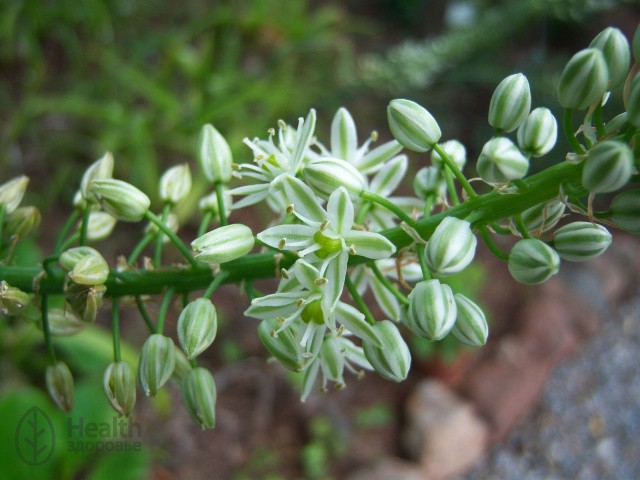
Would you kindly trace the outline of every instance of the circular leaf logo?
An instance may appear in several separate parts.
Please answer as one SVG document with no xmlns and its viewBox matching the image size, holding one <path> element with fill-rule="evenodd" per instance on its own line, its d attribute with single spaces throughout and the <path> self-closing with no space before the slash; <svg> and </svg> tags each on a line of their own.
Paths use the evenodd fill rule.
<svg viewBox="0 0 640 480">
<path fill-rule="evenodd" d="M 42 465 L 50 459 L 54 451 L 55 443 L 55 434 L 52 422 L 44 411 L 38 407 L 34 406 L 25 413 L 21 418 L 17 426 L 15 438 L 16 450 L 21 460 L 30 465 L 35 466 Z"/>
</svg>

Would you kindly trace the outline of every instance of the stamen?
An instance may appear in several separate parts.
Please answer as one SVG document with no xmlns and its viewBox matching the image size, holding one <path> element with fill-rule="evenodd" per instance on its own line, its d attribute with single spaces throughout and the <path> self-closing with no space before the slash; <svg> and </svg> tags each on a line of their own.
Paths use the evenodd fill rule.
<svg viewBox="0 0 640 480">
<path fill-rule="evenodd" d="M 356 250 L 355 245 L 352 244 L 349 248 L 349 254 L 354 255 L 358 254 L 357 253 Z"/>
<path fill-rule="evenodd" d="M 286 213 L 289 215 L 294 213 L 294 206 L 295 205 L 291 204 L 286 207 Z"/>
<path fill-rule="evenodd" d="M 283 238 L 279 241 L 278 245 L 278 249 L 283 250 L 285 248 L 286 242 L 286 238 Z"/>
<path fill-rule="evenodd" d="M 321 224 L 320 227 L 320 231 L 324 231 L 329 225 L 330 223 L 329 219 L 325 219 Z"/>
<path fill-rule="evenodd" d="M 314 281 L 314 285 L 319 286 L 323 286 L 327 284 L 328 283 L 328 279 L 324 278 L 320 277 L 322 278 L 319 278 Z"/>
</svg>

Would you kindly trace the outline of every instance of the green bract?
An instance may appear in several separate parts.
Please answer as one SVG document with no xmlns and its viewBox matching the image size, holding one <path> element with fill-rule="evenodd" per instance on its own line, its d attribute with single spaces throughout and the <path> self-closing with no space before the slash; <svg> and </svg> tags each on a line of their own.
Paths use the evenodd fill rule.
<svg viewBox="0 0 640 480">
<path fill-rule="evenodd" d="M 406 322 L 415 332 L 431 340 L 439 340 L 445 337 L 454 325 L 456 318 L 456 306 L 452 290 L 448 285 L 442 284 L 436 279 L 418 282 L 409 295 L 409 304 Z"/>
<path fill-rule="evenodd" d="M 364 353 L 367 359 L 378 374 L 384 378 L 397 382 L 403 381 L 407 377 L 411 363 L 411 355 L 408 347 L 395 324 L 388 320 L 384 320 L 373 325 L 376 335 L 380 339 L 381 347 L 365 339 L 362 344 Z"/>
<path fill-rule="evenodd" d="M 566 109 L 584 109 L 601 100 L 606 91 L 609 80 L 609 74 L 605 59 L 601 51 L 595 48 L 588 48 L 577 53 L 569 60 L 560 77 L 557 90 L 559 103 Z"/>
<path fill-rule="evenodd" d="M 517 179 L 523 178 L 527 173 L 529 166 L 529 161 L 512 141 L 503 137 L 498 137 L 490 140 L 485 144 L 478 159 L 476 167 L 479 175 L 487 182 L 492 183 L 502 183 Z"/>
<path fill-rule="evenodd" d="M 505 132 L 511 132 L 520 126 L 529 113 L 531 105 L 531 94 L 528 80 L 523 74 L 520 73 L 509 76 L 502 80 L 494 92 L 491 99 L 489 107 L 488 120 L 489 124 L 495 128 Z"/>
<path fill-rule="evenodd" d="M 557 138 L 557 121 L 549 109 L 541 107 L 533 110 L 518 129 L 517 134 L 518 145 L 522 151 L 534 157 L 540 157 L 552 150 L 555 145 Z"/>
<path fill-rule="evenodd" d="M 591 149 L 585 162 L 582 177 L 583 186 L 588 190 L 595 193 L 605 193 L 617 190 L 624 186 L 629 181 L 634 169 L 634 156 L 632 151 L 625 143 L 614 140 L 606 140 Z"/>
<path fill-rule="evenodd" d="M 560 228 L 554 232 L 553 241 L 553 246 L 562 259 L 577 262 L 589 260 L 603 254 L 610 245 L 612 241 L 612 236 L 606 228 L 600 225 L 594 223 L 581 221 L 568 224 Z"/>
<path fill-rule="evenodd" d="M 433 116 L 423 107 L 413 101 L 405 99 L 397 99 L 391 101 L 387 108 L 387 116 L 390 129 L 394 137 L 401 145 L 410 150 L 418 152 L 425 152 L 432 148 L 433 145 L 438 142 L 441 136 L 441 130 Z"/>
<path fill-rule="evenodd" d="M 609 73 L 609 81 L 607 86 L 607 90 L 614 90 L 623 85 L 628 74 L 630 63 L 630 53 L 629 44 L 625 36 L 619 29 L 612 27 L 608 27 L 597 35 L 591 43 L 590 47 L 599 49 L 602 53 Z"/>
<path fill-rule="evenodd" d="M 457 316 L 455 324 L 452 330 L 452 334 L 460 341 L 468 345 L 477 347 L 485 344 L 487 340 L 489 331 L 485 315 L 481 308 L 473 301 L 461 294 L 455 294 L 455 301 L 457 309 Z"/>
<path fill-rule="evenodd" d="M 172 374 L 175 366 L 175 347 L 172 339 L 161 334 L 152 334 L 145 342 L 142 347 L 138 367 L 138 375 L 142 389 L 146 396 L 155 396 L 161 387 L 168 381 Z"/>
<path fill-rule="evenodd" d="M 220 227 L 199 237 L 190 244 L 195 253 L 196 251 L 195 259 L 212 264 L 216 264 L 228 262 L 247 255 L 253 248 L 255 241 L 253 234 L 250 228 L 242 224 L 233 224 Z"/>
<path fill-rule="evenodd" d="M 183 402 L 193 420 L 203 429 L 215 427 L 215 410 L 217 395 L 215 383 L 213 377 L 210 372 L 206 369 L 198 367 L 193 369 L 186 373 L 181 382 L 181 390 Z"/>
<path fill-rule="evenodd" d="M 210 124 L 206 124 L 202 128 L 197 144 L 197 158 L 201 169 L 205 177 L 209 182 L 214 183 L 218 182 L 222 183 L 226 183 L 230 181 L 232 177 L 232 156 L 230 148 L 224 137 Z"/>
<path fill-rule="evenodd" d="M 0 185 L 0 206 L 4 207 L 4 214 L 10 214 L 19 206 L 21 202 L 29 182 L 29 178 L 25 176 L 20 176 L 13 179 Z"/>
<path fill-rule="evenodd" d="M 132 367 L 127 363 L 123 361 L 118 361 L 110 364 L 105 371 L 103 379 L 103 387 L 108 400 L 113 408 L 121 415 L 127 417 L 131 414 L 134 408 L 136 400 L 136 384 L 135 373 Z"/>
<path fill-rule="evenodd" d="M 52 365 L 48 366 L 46 370 L 45 377 L 46 386 L 50 397 L 57 406 L 63 411 L 68 413 L 73 409 L 74 397 L 74 382 L 73 377 L 66 363 L 60 361 Z"/>
<path fill-rule="evenodd" d="M 560 264 L 560 259 L 557 253 L 550 247 L 540 240 L 534 239 L 524 239 L 519 241 L 513 246 L 508 259 L 508 265 L 509 271 L 514 279 L 521 283 L 528 284 L 537 284 L 542 283 L 558 272 Z"/>
<path fill-rule="evenodd" d="M 467 221 L 458 219 L 454 217 L 446 217 L 438 226 L 428 241 L 425 247 L 425 260 L 430 270 L 435 274 L 439 276 L 447 276 L 461 271 L 469 265 L 473 259 L 475 255 L 477 240 L 471 229 L 471 224 Z"/>
<path fill-rule="evenodd" d="M 640 189 L 634 189 L 618 194 L 612 201 L 610 207 L 612 213 L 611 218 L 612 222 L 619 228 L 632 233 L 640 233 Z"/>
<path fill-rule="evenodd" d="M 209 299 L 203 298 L 199 298 L 189 303 L 181 313 L 178 322 L 177 331 L 179 340 L 183 350 L 189 359 L 195 358 L 213 343 L 217 332 L 217 316 L 215 307 Z"/>
<path fill-rule="evenodd" d="M 97 179 L 93 181 L 92 191 L 97 197 L 105 211 L 120 220 L 132 222 L 136 222 L 141 220 L 149 208 L 150 204 L 149 198 L 141 191 L 129 183 L 115 179 L 108 178 L 106 179 Z"/>
<path fill-rule="evenodd" d="M 167 170 L 160 179 L 160 197 L 163 201 L 174 205 L 179 203 L 187 197 L 191 189 L 192 183 L 192 178 L 188 164 L 184 164 L 182 165 L 174 166 Z"/>
</svg>

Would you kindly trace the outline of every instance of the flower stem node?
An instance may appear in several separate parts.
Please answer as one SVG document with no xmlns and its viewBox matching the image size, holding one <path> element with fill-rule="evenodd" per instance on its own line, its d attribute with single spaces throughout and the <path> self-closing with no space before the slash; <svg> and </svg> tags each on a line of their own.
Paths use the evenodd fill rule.
<svg viewBox="0 0 640 480">
<path fill-rule="evenodd" d="M 629 181 L 634 170 L 634 155 L 632 151 L 625 143 L 615 140 L 607 140 L 594 146 L 589 153 L 585 161 L 582 176 L 583 186 L 592 193 L 605 193 L 612 192 L 621 188 Z"/>
<path fill-rule="evenodd" d="M 114 165 L 114 160 L 111 152 L 106 152 L 103 156 L 86 169 L 81 180 L 80 192 L 85 201 L 91 203 L 97 203 L 98 200 L 93 189 L 94 180 L 108 179 L 112 178 Z"/>
<path fill-rule="evenodd" d="M 216 336 L 217 330 L 217 315 L 215 307 L 209 299 L 205 298 L 199 298 L 189 303 L 181 313 L 178 322 L 177 329 L 179 341 L 189 360 L 196 357 L 212 344 Z"/>
<path fill-rule="evenodd" d="M 135 373 L 132 367 L 126 361 L 118 361 L 110 364 L 105 371 L 103 379 L 103 385 L 105 394 L 111 405 L 120 416 L 128 417 L 133 411 L 136 400 L 136 384 Z"/>
<path fill-rule="evenodd" d="M 198 425 L 201 429 L 214 428 L 216 419 L 215 412 L 217 393 L 214 378 L 206 368 L 198 367 L 187 372 L 181 382 L 181 392 L 184 405 L 192 418 Z"/>
<path fill-rule="evenodd" d="M 629 71 L 630 63 L 630 52 L 629 43 L 625 35 L 617 28 L 611 27 L 607 27 L 594 38 L 589 46 L 598 49 L 602 52 L 609 74 L 609 81 L 607 86 L 607 90 L 611 91 L 621 87 L 624 83 Z"/>
<path fill-rule="evenodd" d="M 138 374 L 141 386 L 146 396 L 155 396 L 159 390 L 170 378 L 175 368 L 175 346 L 172 339 L 161 334 L 152 334 L 145 342 L 142 348 L 138 368 Z"/>
<path fill-rule="evenodd" d="M 45 375 L 45 382 L 50 397 L 58 408 L 68 413 L 73 409 L 74 397 L 74 382 L 73 377 L 66 363 L 60 361 L 47 367 Z"/>
<path fill-rule="evenodd" d="M 197 144 L 197 158 L 201 169 L 206 179 L 211 183 L 228 183 L 232 177 L 232 155 L 230 147 L 224 137 L 210 124 L 206 124 L 202 128 Z"/>
<path fill-rule="evenodd" d="M 554 232 L 553 241 L 553 246 L 562 259 L 577 262 L 587 261 L 604 253 L 610 245 L 612 241 L 612 235 L 604 226 L 589 222 L 580 221 L 568 224 L 560 228 Z"/>
<path fill-rule="evenodd" d="M 490 140 L 484 145 L 477 162 L 477 170 L 480 177 L 487 182 L 492 183 L 504 183 L 509 181 L 523 178 L 527 173 L 529 166 L 529 161 L 512 141 L 504 137 L 498 137 Z"/>
<path fill-rule="evenodd" d="M 438 142 L 441 137 L 441 131 L 439 126 L 435 119 L 426 109 L 415 102 L 407 99 L 395 99 L 390 102 L 387 108 L 387 116 L 390 129 L 395 139 L 407 149 L 418 152 L 425 152 L 432 148 L 434 144 Z"/>
<path fill-rule="evenodd" d="M 539 157 L 543 156 L 552 150 L 556 143 L 558 127 L 556 119 L 550 110 L 544 107 L 540 107 L 533 110 L 518 129 L 517 134 L 517 141 L 519 146 L 522 151 L 534 157 Z"/>
<path fill-rule="evenodd" d="M 100 202 L 104 210 L 116 218 L 123 221 L 134 222 L 140 221 L 148 210 L 150 205 L 150 200 L 147 195 L 132 185 L 126 182 L 116 179 L 108 178 L 94 180 L 92 190 Z"/>
<path fill-rule="evenodd" d="M 162 176 L 160 180 L 160 186 L 159 191 L 161 200 L 172 205 L 176 205 L 185 199 L 188 195 L 191 189 L 192 183 L 192 179 L 190 170 L 188 164 L 183 164 L 169 168 Z"/>
<path fill-rule="evenodd" d="M 440 340 L 446 336 L 452 329 L 456 320 L 456 305 L 451 287 L 435 279 L 418 282 L 409 295 L 409 303 L 406 322 L 412 330 L 432 341 Z"/>
<path fill-rule="evenodd" d="M 230 224 L 211 231 L 199 237 L 191 243 L 191 247 L 196 254 L 195 258 L 206 263 L 213 264 L 219 264 L 231 261 L 242 257 L 248 254 L 254 247 L 255 239 L 250 228 L 242 224 Z"/>
<path fill-rule="evenodd" d="M 366 358 L 380 376 L 391 381 L 400 382 L 406 379 L 411 365 L 411 355 L 408 347 L 401 335 L 399 330 L 395 324 L 387 319 L 372 326 L 379 341 L 380 339 L 381 347 L 365 338 L 362 344 L 363 350 Z"/>
<path fill-rule="evenodd" d="M 29 178 L 25 176 L 18 176 L 0 185 L 0 206 L 4 207 L 4 214 L 10 214 L 15 211 L 21 202 L 29 182 Z"/>
<path fill-rule="evenodd" d="M 435 275 L 442 276 L 447 276 L 461 271 L 469 265 L 474 258 L 477 244 L 477 240 L 471 229 L 471 225 L 468 221 L 459 219 L 454 217 L 446 217 L 437 227 L 425 246 L 425 259 L 429 268 Z"/>
<path fill-rule="evenodd" d="M 455 295 L 455 301 L 457 308 L 457 318 L 452 333 L 458 340 L 470 346 L 478 347 L 485 344 L 489 333 L 487 321 L 484 313 L 480 307 L 474 302 L 465 296 L 459 293 Z"/>
<path fill-rule="evenodd" d="M 628 232 L 640 234 L 640 189 L 632 189 L 619 194 L 613 198 L 610 207 L 612 213 L 611 218 L 612 222 L 619 228 Z"/>
<path fill-rule="evenodd" d="M 490 101 L 488 117 L 489 124 L 500 131 L 509 132 L 513 131 L 521 125 L 529 113 L 531 105 L 531 95 L 529 83 L 525 75 L 518 73 L 509 76 L 502 80 L 495 90 Z"/>
<path fill-rule="evenodd" d="M 508 260 L 508 268 L 510 273 L 515 280 L 521 283 L 530 285 L 543 283 L 558 272 L 560 264 L 560 258 L 556 251 L 543 242 L 536 239 L 524 239 L 517 242 L 511 250 Z"/>
<path fill-rule="evenodd" d="M 560 77 L 557 89 L 559 103 L 566 109 L 584 109 L 601 100 L 607 90 L 609 79 L 609 73 L 603 52 L 596 48 L 586 48 L 575 54 L 566 65 Z"/>
</svg>

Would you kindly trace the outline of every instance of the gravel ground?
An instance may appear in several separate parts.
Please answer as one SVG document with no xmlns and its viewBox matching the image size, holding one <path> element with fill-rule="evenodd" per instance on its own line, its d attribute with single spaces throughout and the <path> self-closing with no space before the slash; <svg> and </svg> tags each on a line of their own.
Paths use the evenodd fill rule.
<svg viewBox="0 0 640 480">
<path fill-rule="evenodd" d="M 516 430 L 505 443 L 496 447 L 484 462 L 461 479 L 496 479 L 557 480 L 562 479 L 599 480 L 604 479 L 629 480 L 640 479 L 640 292 L 636 292 L 635 298 L 614 310 L 607 307 L 596 286 L 586 277 L 575 273 L 573 280 L 582 284 L 580 288 L 587 291 L 593 304 L 584 308 L 597 308 L 603 315 L 602 329 L 578 350 L 576 355 L 556 368 L 549 379 L 539 406 Z"/>
</svg>

